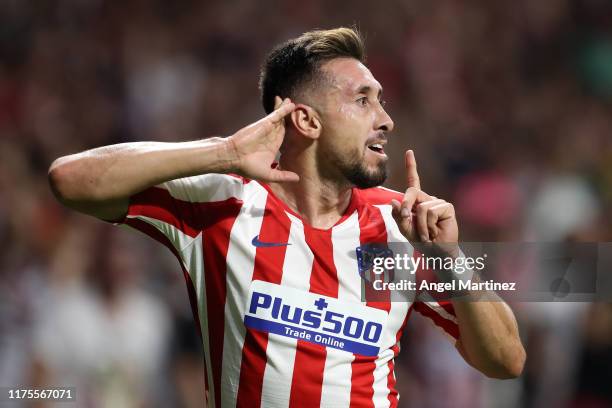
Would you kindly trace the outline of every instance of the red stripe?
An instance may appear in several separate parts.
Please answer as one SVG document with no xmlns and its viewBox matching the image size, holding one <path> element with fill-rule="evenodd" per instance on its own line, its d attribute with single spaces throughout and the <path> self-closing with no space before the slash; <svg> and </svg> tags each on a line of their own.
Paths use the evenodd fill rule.
<svg viewBox="0 0 612 408">
<path fill-rule="evenodd" d="M 239 381 L 239 386 L 236 403 L 236 407 L 259 407 L 261 404 L 261 398 L 263 382 L 263 377 L 267 360 L 266 356 L 266 352 L 268 341 L 268 334 L 247 328 L 242 353 L 242 358 Z"/>
<path fill-rule="evenodd" d="M 266 364 L 266 352 L 268 341 L 268 333 L 247 328 L 243 349 L 238 392 L 236 407 L 243 407 L 260 406 L 264 375 Z M 252 280 L 260 280 L 277 284 L 281 284 L 283 266 L 287 247 L 282 245 L 277 247 L 256 247 L 254 270 Z M 288 242 L 291 223 L 283 211 L 274 200 L 268 198 L 259 235 L 260 240 L 266 242 Z"/>
<path fill-rule="evenodd" d="M 386 245 L 388 237 L 385 223 L 379 208 L 374 206 L 363 207 L 359 215 L 360 235 L 360 245 L 377 243 Z M 390 291 L 376 291 L 369 282 L 364 282 L 366 306 L 377 308 L 389 312 L 391 307 L 390 300 Z"/>
<path fill-rule="evenodd" d="M 374 188 L 358 190 L 360 195 L 362 199 L 371 205 L 379 205 L 390 204 L 391 200 L 395 199 L 401 202 L 405 194 L 400 192 L 391 190 L 381 187 L 374 187 Z"/>
<path fill-rule="evenodd" d="M 387 386 L 389 390 L 389 394 L 387 396 L 388 402 L 389 400 L 390 407 L 397 407 L 398 403 L 398 392 L 395 387 L 396 381 L 394 374 L 394 360 L 399 353 L 399 348 L 397 344 L 391 347 L 391 348 L 394 353 L 394 357 L 388 362 L 388 368 L 389 372 L 387 378 Z"/>
<path fill-rule="evenodd" d="M 373 390 L 375 363 L 377 356 L 370 357 L 359 355 L 355 355 L 352 364 L 350 406 L 373 406 L 373 400 L 374 390 Z M 359 216 L 360 232 L 360 245 L 375 243 L 387 244 L 387 232 L 383 217 L 378 208 L 373 206 L 366 206 L 361 209 Z M 378 291 L 374 290 L 370 282 L 364 282 L 365 296 L 367 306 L 377 308 L 389 312 L 391 307 L 389 293 L 382 294 Z M 382 299 L 387 301 L 380 301 Z"/>
<path fill-rule="evenodd" d="M 446 332 L 456 339 L 460 338 L 459 337 L 459 332 L 458 325 L 454 322 L 443 317 L 425 303 L 421 302 L 414 302 L 414 309 L 421 314 L 426 317 L 432 320 L 436 325 L 440 327 Z"/>
<path fill-rule="evenodd" d="M 373 407 L 373 389 L 374 375 L 376 356 L 372 357 L 366 356 L 356 355 L 351 365 L 351 384 L 350 407 Z"/>
<path fill-rule="evenodd" d="M 394 375 L 394 359 L 398 356 L 399 352 L 399 346 L 398 344 L 403 334 L 404 329 L 413 310 L 413 306 L 411 305 L 407 313 L 401 326 L 396 335 L 396 344 L 392 348 L 394 355 L 392 359 L 388 362 L 389 372 L 387 380 L 389 392 L 388 397 L 390 404 L 390 408 L 398 407 L 397 406 L 399 402 L 398 392 L 395 387 L 396 383 L 396 379 Z"/>
<path fill-rule="evenodd" d="M 225 323 L 226 282 L 227 264 L 226 259 L 230 241 L 231 230 L 239 214 L 242 202 L 234 197 L 222 202 L 208 203 L 206 212 L 201 214 L 202 240 L 206 285 L 206 299 L 208 314 L 208 325 L 210 356 L 214 386 L 215 406 L 221 407 L 221 383 L 223 344 Z"/>
<path fill-rule="evenodd" d="M 151 187 L 131 197 L 128 215 L 130 217 L 141 216 L 147 216 L 166 223 L 172 225 L 191 237 L 196 237 L 202 230 L 205 224 L 210 225 L 211 220 L 219 219 L 208 211 L 213 206 L 222 206 L 231 201 L 235 202 L 240 200 L 232 197 L 226 200 L 211 202 L 191 202 L 178 199 L 172 196 L 166 189 L 157 187 Z"/>
<path fill-rule="evenodd" d="M 323 377 L 327 352 L 325 347 L 298 340 L 292 380 L 289 407 L 312 407 L 320 405 L 321 398 Z M 337 271 L 333 260 L 332 229 L 324 230 L 317 230 L 304 224 L 305 241 L 312 251 L 314 256 L 310 282 L 310 292 L 336 298 L 338 294 L 338 284 Z"/>
</svg>

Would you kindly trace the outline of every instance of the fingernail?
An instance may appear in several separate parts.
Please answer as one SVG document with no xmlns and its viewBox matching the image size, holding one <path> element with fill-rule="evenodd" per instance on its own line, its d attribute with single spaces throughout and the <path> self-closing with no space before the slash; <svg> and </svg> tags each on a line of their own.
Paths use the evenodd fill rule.
<svg viewBox="0 0 612 408">
<path fill-rule="evenodd" d="M 410 209 L 406 208 L 403 208 L 401 211 L 401 216 L 404 217 L 409 217 L 410 215 Z"/>
<path fill-rule="evenodd" d="M 422 242 L 426 242 L 428 241 L 427 236 L 423 235 L 420 235 L 420 238 Z"/>
</svg>

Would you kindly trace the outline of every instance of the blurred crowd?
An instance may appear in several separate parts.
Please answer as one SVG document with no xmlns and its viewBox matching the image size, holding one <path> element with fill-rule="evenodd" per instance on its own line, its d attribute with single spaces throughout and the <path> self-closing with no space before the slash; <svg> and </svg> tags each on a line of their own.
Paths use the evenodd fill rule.
<svg viewBox="0 0 612 408">
<path fill-rule="evenodd" d="M 141 140 L 180 141 L 229 134 L 264 115 L 257 88 L 259 65 L 273 45 L 311 29 L 355 24 L 366 36 L 369 66 L 381 84 L 396 128 L 390 136 L 391 175 L 386 186 L 403 190 L 403 150 L 414 148 L 424 189 L 456 204 L 463 241 L 612 241 L 612 178 L 612 3 L 605 0 L 486 1 L 482 0 L 396 0 L 388 2 L 267 1 L 57 0 L 43 1 L 3 0 L 0 5 L 0 244 L 0 386 L 76 385 L 80 407 L 202 406 L 204 381 L 201 349 L 179 267 L 168 251 L 136 232 L 106 224 L 61 208 L 48 189 L 46 171 L 56 157 L 103 145 Z M 448 341 L 426 322 L 413 315 L 407 327 L 397 368 L 398 383 L 404 407 L 612 407 L 612 306 L 608 303 L 515 303 L 514 308 L 529 358 L 523 375 L 514 381 L 490 381 L 465 364 Z"/>
</svg>

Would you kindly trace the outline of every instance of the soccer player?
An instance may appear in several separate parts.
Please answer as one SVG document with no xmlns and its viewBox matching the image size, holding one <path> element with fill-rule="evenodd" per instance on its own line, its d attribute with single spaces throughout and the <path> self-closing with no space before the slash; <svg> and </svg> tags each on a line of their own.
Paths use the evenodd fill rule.
<svg viewBox="0 0 612 408">
<path fill-rule="evenodd" d="M 504 302 L 428 301 L 402 302 L 362 301 L 362 282 L 355 253 L 357 247 L 371 243 L 404 242 L 423 244 L 457 243 L 459 233 L 452 204 L 421 191 L 414 153 L 406 152 L 407 191 L 399 193 L 378 186 L 385 182 L 387 158 L 384 145 L 395 124 L 383 108 L 382 87 L 364 64 L 363 42 L 356 30 L 344 28 L 308 32 L 275 48 L 268 56 L 261 73 L 262 102 L 267 116 L 230 136 L 180 143 L 137 142 L 103 147 L 56 159 L 49 171 L 50 184 L 58 199 L 68 207 L 110 222 L 127 224 L 165 244 L 178 259 L 185 276 L 205 354 L 207 400 L 208 406 L 360 406 L 397 406 L 399 397 L 395 387 L 394 360 L 398 353 L 402 330 L 411 311 L 420 312 L 451 337 L 463 359 L 489 377 L 514 378 L 522 372 L 525 356 L 512 311 Z M 450 246 L 447 256 L 461 256 L 458 248 Z"/>
</svg>

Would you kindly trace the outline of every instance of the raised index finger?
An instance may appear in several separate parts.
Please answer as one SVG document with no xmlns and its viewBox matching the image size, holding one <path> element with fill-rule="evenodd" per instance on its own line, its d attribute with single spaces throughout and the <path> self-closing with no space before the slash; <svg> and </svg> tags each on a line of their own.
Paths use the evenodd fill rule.
<svg viewBox="0 0 612 408">
<path fill-rule="evenodd" d="M 420 190 L 420 182 L 417 170 L 417 166 L 415 156 L 413 150 L 407 150 L 405 156 L 405 163 L 407 178 L 407 188 L 414 187 Z"/>
</svg>

